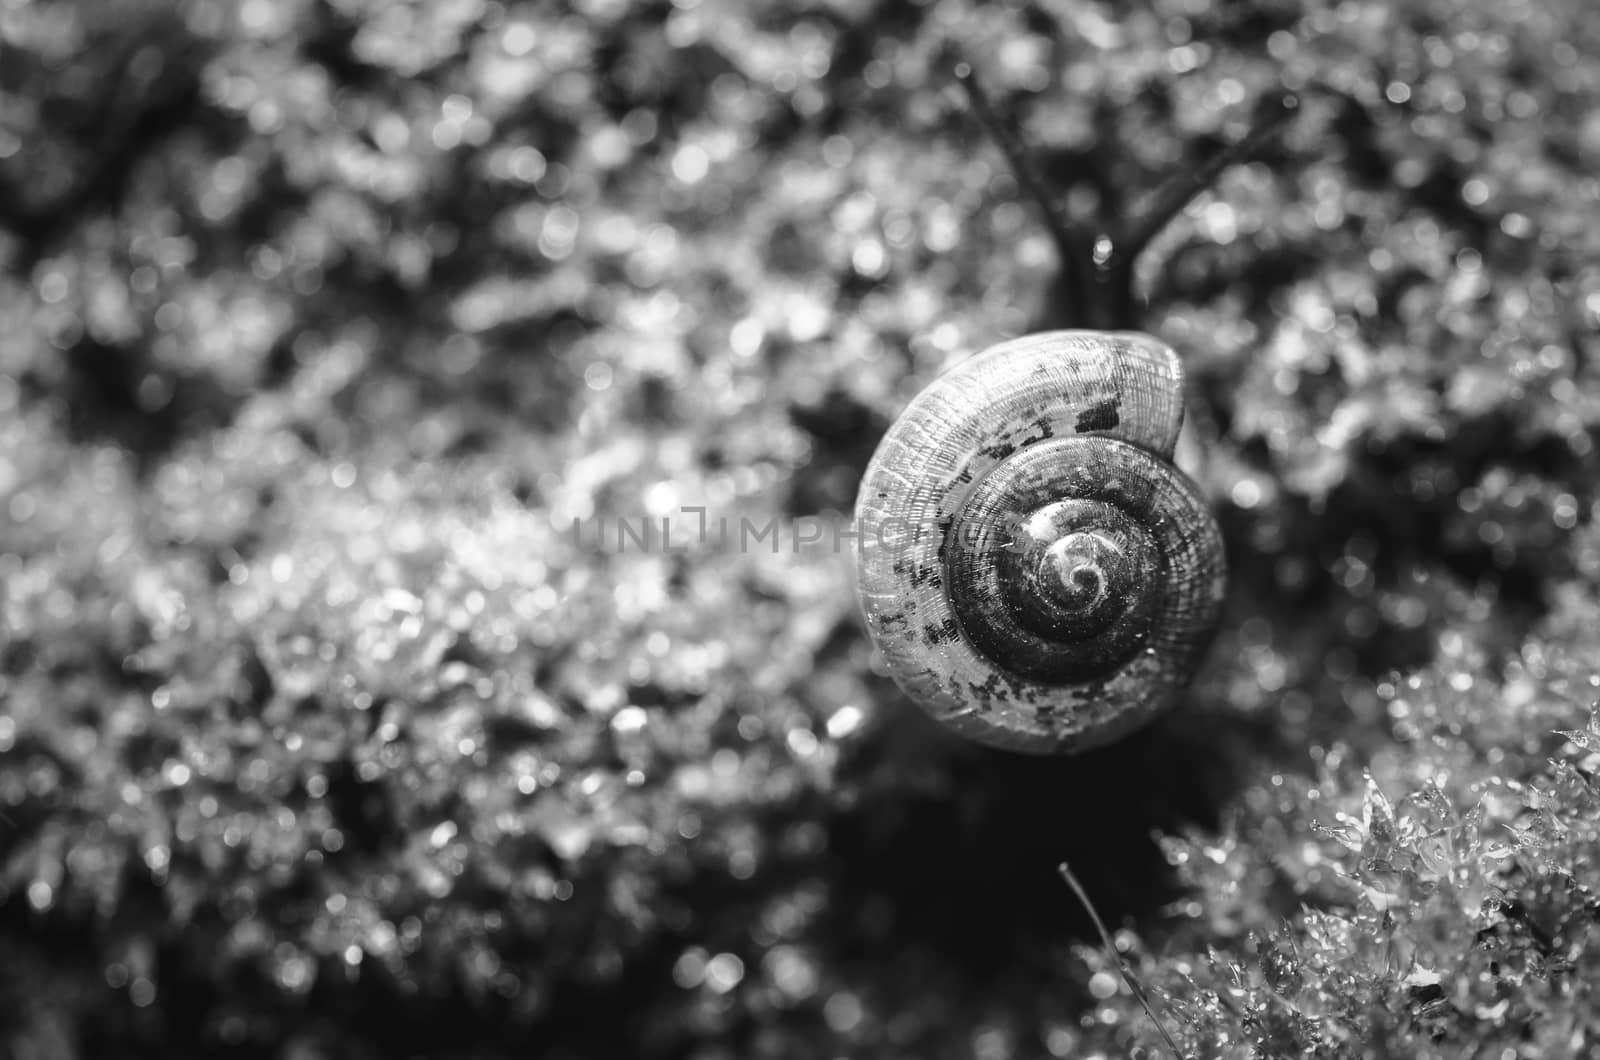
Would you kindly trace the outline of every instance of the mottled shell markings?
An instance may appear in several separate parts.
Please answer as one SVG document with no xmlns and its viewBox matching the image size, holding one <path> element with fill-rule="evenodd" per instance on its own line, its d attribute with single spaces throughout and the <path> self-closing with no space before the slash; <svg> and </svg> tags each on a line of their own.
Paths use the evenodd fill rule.
<svg viewBox="0 0 1600 1060">
<path fill-rule="evenodd" d="M 1136 727 L 1173 702 L 1197 665 L 1217 620 L 1225 584 L 1221 533 L 1194 484 L 1170 463 L 1183 416 L 1183 375 L 1176 353 L 1152 337 L 1130 332 L 1063 331 L 1028 336 L 992 347 L 948 371 L 916 397 L 884 438 L 863 479 L 856 514 L 861 536 L 859 584 L 865 620 L 895 679 L 916 702 L 957 731 L 990 745 L 1031 752 L 1071 752 L 1104 743 Z"/>
</svg>

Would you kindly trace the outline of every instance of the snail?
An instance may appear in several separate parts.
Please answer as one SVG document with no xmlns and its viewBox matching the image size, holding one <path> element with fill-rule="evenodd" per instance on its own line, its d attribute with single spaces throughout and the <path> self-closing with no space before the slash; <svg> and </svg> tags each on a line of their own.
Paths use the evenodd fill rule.
<svg viewBox="0 0 1600 1060">
<path fill-rule="evenodd" d="M 997 117 L 966 62 L 953 66 L 974 110 L 1044 214 L 1061 259 L 1059 306 L 1071 330 L 1049 330 L 1000 343 L 951 368 L 915 397 L 882 439 L 864 474 L 857 498 L 858 592 L 868 631 L 900 688 L 949 729 L 996 748 L 1033 753 L 1074 753 L 1116 740 L 1172 705 L 1195 672 L 1220 619 L 1226 584 L 1223 536 L 1197 485 L 1172 462 L 1184 414 L 1184 374 L 1178 355 L 1160 340 L 1134 329 L 1133 262 L 1161 230 L 1227 166 L 1252 156 L 1299 105 L 1293 94 L 1267 100 L 1255 129 L 1199 166 L 1179 171 L 1116 236 L 1077 229 L 1060 214 L 1015 138 Z"/>
<path fill-rule="evenodd" d="M 1182 366 L 1174 350 L 1148 335 L 1129 331 L 1063 330 L 1030 335 L 995 345 L 948 370 L 914 398 L 880 443 L 863 478 L 855 513 L 861 541 L 857 584 L 868 629 L 899 687 L 931 714 L 957 732 L 998 748 L 1043 753 L 1079 751 L 1119 738 L 1170 705 L 1190 677 L 1212 636 L 1222 605 L 1226 580 L 1221 532 L 1196 484 L 1171 462 L 1184 412 Z"/>
</svg>

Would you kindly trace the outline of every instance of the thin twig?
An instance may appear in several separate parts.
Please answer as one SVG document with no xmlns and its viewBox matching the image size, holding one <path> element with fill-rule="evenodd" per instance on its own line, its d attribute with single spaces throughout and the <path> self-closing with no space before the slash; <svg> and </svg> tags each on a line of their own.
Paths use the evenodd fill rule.
<svg viewBox="0 0 1600 1060">
<path fill-rule="evenodd" d="M 1253 156 L 1272 138 L 1298 107 L 1298 97 L 1290 93 L 1277 98 L 1266 113 L 1244 137 L 1215 154 L 1203 164 L 1170 179 L 1161 186 L 1130 232 L 1114 243 L 1109 269 L 1131 271 L 1134 261 L 1148 246 L 1194 198 L 1211 187 L 1222 171 Z"/>
<path fill-rule="evenodd" d="M 971 108 L 988 134 L 1004 155 L 1015 177 L 1024 190 L 1040 207 L 1058 252 L 1069 288 L 1081 299 L 1091 298 L 1091 237 L 1079 232 L 1069 223 L 1033 166 L 1029 156 L 1010 128 L 1000 120 L 972 68 L 952 45 L 948 54 L 954 57 L 953 74 L 967 95 Z"/>
<path fill-rule="evenodd" d="M 1113 938 L 1098 914 L 1084 889 L 1071 870 L 1069 865 L 1064 860 L 1059 866 L 1060 874 L 1088 913 L 1103 942 L 1105 949 L 1115 964 L 1122 978 L 1156 1026 L 1175 1058 L 1184 1060 L 1184 1055 L 1162 1021 L 1156 1014 L 1150 1001 L 1116 948 Z"/>
</svg>

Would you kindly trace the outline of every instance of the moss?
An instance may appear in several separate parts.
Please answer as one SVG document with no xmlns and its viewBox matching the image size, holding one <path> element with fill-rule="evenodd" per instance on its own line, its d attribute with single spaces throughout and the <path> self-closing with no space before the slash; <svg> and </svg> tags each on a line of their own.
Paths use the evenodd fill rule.
<svg viewBox="0 0 1600 1060">
<path fill-rule="evenodd" d="M 1163 1048 L 1054 870 L 1069 860 L 1177 1039 L 1194 1056 L 1569 1056 L 1592 1048 L 1597 735 L 1593 180 L 1600 27 L 1585 5 L 1137 5 L 1125 11 L 927 4 L 579 4 L 569 15 L 523 4 L 0 4 L 0 941 L 0 1033 L 18 1056 L 1110 1057 Z M 856 621 L 848 541 L 828 535 L 888 420 L 945 363 L 1063 313 L 1052 240 L 945 75 L 952 34 L 1078 226 L 1121 216 L 1248 129 L 1258 100 L 1295 90 L 1300 112 L 1253 164 L 1232 167 L 1136 264 L 1146 326 L 1185 355 L 1193 426 L 1180 449 L 1224 523 L 1233 582 L 1219 641 L 1181 709 L 1125 742 L 1071 760 L 1027 760 L 964 745 L 927 722 L 876 669 Z M 693 547 L 661 549 L 662 517 Z"/>
</svg>

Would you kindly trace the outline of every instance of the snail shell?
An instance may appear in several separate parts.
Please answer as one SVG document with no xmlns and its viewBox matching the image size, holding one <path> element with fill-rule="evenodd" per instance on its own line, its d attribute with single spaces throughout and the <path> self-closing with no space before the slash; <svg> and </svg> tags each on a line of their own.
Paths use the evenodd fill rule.
<svg viewBox="0 0 1600 1060">
<path fill-rule="evenodd" d="M 859 590 L 867 627 L 899 686 L 929 713 L 959 733 L 995 747 L 1039 753 L 1078 751 L 1116 739 L 1172 704 L 1208 645 L 1224 596 L 1225 571 L 1221 531 L 1194 483 L 1170 462 L 1183 419 L 1183 372 L 1175 351 L 1148 335 L 1132 332 L 1060 331 L 1031 335 L 996 345 L 950 369 L 917 395 L 881 442 L 862 481 L 855 514 L 860 537 Z"/>
</svg>

